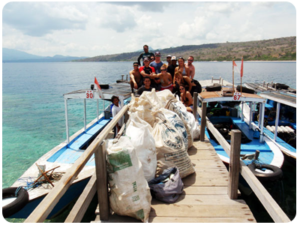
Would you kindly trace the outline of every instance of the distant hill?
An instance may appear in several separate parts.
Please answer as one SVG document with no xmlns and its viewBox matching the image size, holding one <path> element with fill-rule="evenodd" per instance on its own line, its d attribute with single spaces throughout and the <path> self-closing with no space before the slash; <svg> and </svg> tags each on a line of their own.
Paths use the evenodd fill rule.
<svg viewBox="0 0 300 225">
<path fill-rule="evenodd" d="M 68 56 L 56 55 L 52 57 L 48 56 L 47 57 L 30 54 L 22 51 L 12 49 L 4 48 L 2 50 L 2 61 L 5 62 L 63 62 L 81 59 L 87 57 L 76 57 Z"/>
<path fill-rule="evenodd" d="M 188 45 L 177 47 L 167 48 L 158 50 L 162 53 L 162 59 L 165 60 L 166 56 L 169 55 L 183 56 L 186 60 L 190 55 L 194 55 L 195 61 L 223 61 L 240 60 L 243 55 L 244 60 L 296 60 L 296 36 L 293 37 L 289 37 L 258 41 L 238 42 L 231 42 L 210 44 L 194 45 Z M 102 55 L 78 60 L 75 61 L 86 62 L 109 61 L 136 61 L 141 51 L 139 52 L 132 52 L 108 55 Z M 155 53 L 155 50 L 150 51 Z"/>
</svg>

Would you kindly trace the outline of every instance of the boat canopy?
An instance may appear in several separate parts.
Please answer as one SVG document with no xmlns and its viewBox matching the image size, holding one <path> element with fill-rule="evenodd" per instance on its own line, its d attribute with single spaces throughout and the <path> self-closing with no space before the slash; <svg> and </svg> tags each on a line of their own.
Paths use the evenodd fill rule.
<svg viewBox="0 0 300 225">
<path fill-rule="evenodd" d="M 264 92 L 260 93 L 260 96 L 264 97 L 264 98 L 272 100 L 276 102 L 296 108 L 296 95 L 289 94 L 285 93 L 273 92 Z"/>
<path fill-rule="evenodd" d="M 69 134 L 68 113 L 68 107 L 67 100 L 72 99 L 83 99 L 84 113 L 84 131 L 86 131 L 86 99 L 96 99 L 97 101 L 97 121 L 99 121 L 99 99 L 104 100 L 111 101 L 112 96 L 118 96 L 120 100 L 121 106 L 122 108 L 124 104 L 124 99 L 131 97 L 131 89 L 129 84 L 127 83 L 112 83 L 114 84 L 110 84 L 100 85 L 103 97 L 103 98 L 100 97 L 97 90 L 96 90 L 94 85 L 91 85 L 91 89 L 85 89 L 79 90 L 64 94 L 65 107 L 65 111 L 66 129 L 67 143 L 69 144 L 70 140 L 69 139 Z M 103 100 L 103 113 L 105 109 L 105 103 Z"/>
<path fill-rule="evenodd" d="M 101 90 L 103 94 L 104 98 L 100 98 L 95 87 L 93 89 L 85 89 L 79 90 L 64 94 L 64 99 L 92 99 L 99 99 L 111 101 L 112 96 L 116 96 L 120 97 L 123 96 L 123 99 L 129 98 L 131 95 L 131 89 L 129 84 L 127 83 L 112 83 L 114 84 L 100 85 L 101 86 L 102 86 Z M 91 95 L 87 96 L 87 93 L 89 93 L 92 92 L 92 97 Z"/>
<path fill-rule="evenodd" d="M 220 92 L 203 92 L 199 94 L 200 100 L 202 101 L 209 102 L 228 101 L 234 101 L 238 102 L 241 101 L 246 102 L 250 102 L 265 103 L 265 99 L 262 97 L 255 94 L 243 93 L 239 92 L 235 92 L 231 95 L 233 96 L 224 96 L 222 91 L 218 91 Z"/>
</svg>

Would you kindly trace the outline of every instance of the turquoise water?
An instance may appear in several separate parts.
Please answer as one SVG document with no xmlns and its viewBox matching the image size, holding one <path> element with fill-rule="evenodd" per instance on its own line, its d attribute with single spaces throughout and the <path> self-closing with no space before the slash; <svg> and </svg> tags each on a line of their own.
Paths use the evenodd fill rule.
<svg viewBox="0 0 300 225">
<path fill-rule="evenodd" d="M 3 83 L 2 110 L 2 188 L 11 186 L 37 159 L 57 145 L 66 140 L 65 127 L 64 101 L 63 94 L 76 90 L 88 88 L 96 76 L 100 83 L 111 83 L 121 78 L 121 74 L 127 74 L 132 68 L 132 62 L 107 62 L 73 63 L 3 63 L 3 68 L 2 79 Z M 243 82 L 273 81 L 287 84 L 296 89 L 296 63 L 282 62 L 245 62 Z M 196 73 L 195 79 L 199 80 L 217 78 L 221 76 L 225 80 L 231 81 L 232 74 L 231 69 L 231 62 L 194 62 Z M 83 100 L 71 100 L 68 105 L 69 113 L 69 118 L 70 136 L 78 130 L 82 128 L 84 124 L 83 117 Z M 96 117 L 96 101 L 87 101 L 87 123 Z M 240 82 L 239 77 L 236 75 L 235 82 Z M 100 101 L 100 110 L 103 104 Z"/>
</svg>

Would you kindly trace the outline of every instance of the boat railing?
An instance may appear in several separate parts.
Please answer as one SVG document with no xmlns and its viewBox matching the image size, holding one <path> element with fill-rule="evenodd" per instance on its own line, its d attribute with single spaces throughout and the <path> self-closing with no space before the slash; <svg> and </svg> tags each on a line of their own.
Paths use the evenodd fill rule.
<svg viewBox="0 0 300 225">
<path fill-rule="evenodd" d="M 207 127 L 230 157 L 229 170 L 229 180 L 228 193 L 231 198 L 235 198 L 237 193 L 237 189 L 236 180 L 238 180 L 239 173 L 241 174 L 256 195 L 271 217 L 275 222 L 290 222 L 290 220 L 284 212 L 261 183 L 255 176 L 244 162 L 240 158 L 240 151 L 241 131 L 236 131 L 232 132 L 231 145 L 230 145 L 209 120 L 206 116 L 206 107 L 207 103 L 204 101 L 202 101 L 202 107 L 193 107 L 197 111 L 201 118 L 200 137 L 200 141 L 204 141 L 205 131 L 205 127 Z M 197 100 L 194 106 L 198 105 L 199 99 L 194 95 Z M 235 168 L 238 167 L 238 169 Z"/>
<path fill-rule="evenodd" d="M 89 182 L 86 187 L 90 191 L 84 191 L 75 204 L 66 221 L 71 222 L 80 222 L 89 204 L 85 202 L 90 202 L 96 192 L 96 189 L 103 188 L 107 189 L 107 185 L 105 184 L 104 179 L 102 175 L 107 173 L 100 173 L 106 170 L 102 162 L 105 158 L 103 159 L 102 149 L 104 145 L 103 142 L 116 124 L 128 111 L 129 105 L 125 105 L 121 110 L 110 122 L 104 129 L 94 140 L 84 152 L 76 161 L 72 167 L 68 169 L 59 182 L 56 183 L 54 188 L 48 193 L 42 201 L 29 216 L 24 222 L 29 223 L 43 222 L 48 216 L 64 194 L 66 192 L 90 158 L 95 154 L 96 173 L 91 177 Z M 103 198 L 103 195 L 98 190 L 98 197 L 99 201 L 106 201 L 105 204 L 108 204 L 108 198 Z M 101 171 L 99 173 L 96 171 Z M 76 211 L 79 213 L 74 213 Z M 106 187 L 103 187 L 104 184 Z"/>
</svg>

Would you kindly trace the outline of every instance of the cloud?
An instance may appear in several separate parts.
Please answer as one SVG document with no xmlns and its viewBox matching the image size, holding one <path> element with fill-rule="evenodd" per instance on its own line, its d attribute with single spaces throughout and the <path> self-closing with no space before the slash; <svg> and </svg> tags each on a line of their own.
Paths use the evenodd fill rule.
<svg viewBox="0 0 300 225">
<path fill-rule="evenodd" d="M 130 7 L 137 7 L 139 11 L 140 10 L 141 10 L 145 12 L 149 11 L 152 12 L 164 12 L 164 10 L 171 4 L 167 2 L 112 2 L 108 4 L 112 4 L 119 5 Z"/>
<path fill-rule="evenodd" d="M 32 36 L 40 37 L 45 35 L 51 33 L 56 30 L 84 30 L 88 17 L 78 10 L 74 5 L 70 5 L 47 3 L 31 3 L 13 2 L 5 5 L 3 9 L 3 23 L 8 25 L 18 30 L 27 35 Z"/>
<path fill-rule="evenodd" d="M 117 7 L 108 7 L 102 8 L 97 19 L 99 26 L 105 28 L 112 29 L 120 33 L 124 32 L 135 27 L 137 24 L 135 20 L 135 16 L 132 10 L 133 9 L 125 9 L 121 6 Z"/>
</svg>

